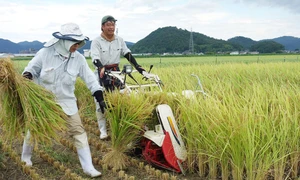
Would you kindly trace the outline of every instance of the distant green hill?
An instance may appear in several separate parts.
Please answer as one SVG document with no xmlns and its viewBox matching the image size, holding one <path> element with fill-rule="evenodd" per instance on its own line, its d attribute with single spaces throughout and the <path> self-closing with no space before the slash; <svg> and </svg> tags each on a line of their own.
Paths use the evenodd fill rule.
<svg viewBox="0 0 300 180">
<path fill-rule="evenodd" d="M 228 42 L 234 43 L 242 46 L 244 50 L 257 51 L 261 53 L 269 53 L 282 52 L 280 51 L 287 49 L 288 51 L 290 47 L 284 46 L 283 44 L 287 44 L 289 42 L 294 42 L 291 40 L 295 40 L 295 38 L 291 39 L 283 38 L 276 39 L 263 40 L 257 41 L 252 40 L 252 39 L 240 36 L 238 36 L 227 40 L 229 41 Z M 282 44 L 280 42 L 284 43 Z"/>
<path fill-rule="evenodd" d="M 151 33 L 143 39 L 134 44 L 131 49 L 133 53 L 180 53 L 189 52 L 190 46 L 191 32 L 186 30 L 180 29 L 176 27 L 162 27 L 164 28 L 159 28 Z M 191 33 L 193 37 L 194 51 L 196 53 L 204 52 L 207 53 L 213 53 L 221 51 L 230 51 L 241 50 L 243 46 L 223 40 L 218 40 L 196 32 Z"/>
<path fill-rule="evenodd" d="M 293 51 L 298 49 L 299 51 L 300 49 L 300 38 L 295 37 L 291 36 L 284 36 L 280 37 L 277 38 L 271 39 L 272 40 L 283 45 L 284 45 L 286 50 L 290 50 Z"/>
<path fill-rule="evenodd" d="M 5 39 L 1 39 L 0 37 L 0 53 L 17 53 L 21 50 L 21 46 L 8 40 Z"/>
<path fill-rule="evenodd" d="M 239 36 L 226 40 L 229 42 L 241 45 L 241 47 L 242 45 L 244 49 L 250 49 L 250 47 L 257 43 L 257 42 L 249 38 L 244 37 L 240 36 Z"/>
<path fill-rule="evenodd" d="M 284 46 L 281 44 L 274 41 L 268 40 L 264 40 L 257 42 L 257 43 L 250 47 L 250 51 L 257 51 L 261 53 L 281 53 L 283 49 L 284 51 Z"/>
</svg>

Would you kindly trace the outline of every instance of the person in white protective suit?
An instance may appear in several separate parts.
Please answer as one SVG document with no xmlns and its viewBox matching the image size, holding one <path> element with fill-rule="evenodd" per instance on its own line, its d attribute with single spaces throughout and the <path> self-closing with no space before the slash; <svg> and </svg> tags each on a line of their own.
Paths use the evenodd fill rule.
<svg viewBox="0 0 300 180">
<path fill-rule="evenodd" d="M 94 39 L 92 40 L 91 47 L 91 55 L 93 63 L 96 67 L 95 74 L 98 79 L 100 83 L 108 92 L 112 91 L 116 89 L 122 89 L 122 83 L 118 79 L 114 79 L 105 74 L 105 71 L 120 71 L 119 67 L 120 61 L 121 56 L 125 57 L 129 62 L 130 64 L 134 66 L 137 71 L 144 76 L 147 77 L 148 73 L 137 63 L 129 48 L 126 45 L 124 40 L 119 36 L 115 34 L 116 19 L 112 15 L 107 15 L 102 18 L 101 27 L 102 33 Z M 96 113 L 97 118 L 100 131 L 100 139 L 106 139 L 108 136 L 106 126 L 106 119 L 104 116 L 104 109 L 99 107 L 98 103 L 96 103 L 97 108 Z"/>
<path fill-rule="evenodd" d="M 77 49 L 83 46 L 89 38 L 83 35 L 78 25 L 74 23 L 68 23 L 61 26 L 61 31 L 53 33 L 54 38 L 45 44 L 44 48 L 40 49 L 37 53 L 24 69 L 23 73 L 23 77 L 33 80 L 48 90 L 54 93 L 57 103 L 62 107 L 63 111 L 67 114 L 68 118 L 66 118 L 68 134 L 73 137 L 75 147 L 76 147 L 80 163 L 85 174 L 89 175 L 91 177 L 97 177 L 101 175 L 101 172 L 97 171 L 92 163 L 91 153 L 86 132 L 84 129 L 81 119 L 78 113 L 78 109 L 74 92 L 77 77 L 80 77 L 85 83 L 99 104 L 100 108 L 105 108 L 105 104 L 103 98 L 103 94 L 104 88 L 100 86 L 94 74 L 88 65 L 84 56 L 77 51 Z M 30 131 L 28 131 L 24 140 L 21 160 L 29 166 L 33 166 L 31 159 L 33 146 L 30 142 Z"/>
</svg>

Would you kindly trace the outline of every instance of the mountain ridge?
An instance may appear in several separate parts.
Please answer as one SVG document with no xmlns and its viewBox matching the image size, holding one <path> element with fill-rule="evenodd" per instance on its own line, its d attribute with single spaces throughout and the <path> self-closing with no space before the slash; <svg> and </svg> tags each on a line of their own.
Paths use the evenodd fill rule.
<svg viewBox="0 0 300 180">
<path fill-rule="evenodd" d="M 134 53 L 164 53 L 168 52 L 173 53 L 177 52 L 181 53 L 183 52 L 187 52 L 191 50 L 191 43 L 190 39 L 192 34 L 193 40 L 193 49 L 196 53 L 203 52 L 236 51 L 241 51 L 250 49 L 256 44 L 266 41 L 274 41 L 277 46 L 282 45 L 285 50 L 292 51 L 300 49 L 300 38 L 292 36 L 282 36 L 271 39 L 266 39 L 255 41 L 248 37 L 241 36 L 237 36 L 229 39 L 228 40 L 216 39 L 197 32 L 192 33 L 187 30 L 170 26 L 159 28 L 149 34 L 149 35 L 135 43 L 126 41 L 125 42 L 130 49 Z M 0 53 L 35 53 L 42 48 L 45 42 L 41 42 L 36 40 L 30 42 L 26 40 L 18 43 L 15 43 L 7 39 L 2 39 L 0 36 Z M 79 49 L 79 52 L 83 53 L 83 49 L 90 49 L 91 40 L 86 43 L 83 47 Z"/>
<path fill-rule="evenodd" d="M 237 36 L 226 40 L 231 42 L 243 44 L 243 47 L 248 48 L 249 48 L 253 45 L 259 42 L 266 41 L 273 41 L 283 45 L 285 48 L 285 50 L 293 51 L 297 49 L 299 50 L 300 48 L 300 38 L 292 36 L 281 36 L 276 38 L 270 39 L 265 39 L 257 41 L 255 41 L 250 38 L 249 38 L 242 36 Z"/>
</svg>

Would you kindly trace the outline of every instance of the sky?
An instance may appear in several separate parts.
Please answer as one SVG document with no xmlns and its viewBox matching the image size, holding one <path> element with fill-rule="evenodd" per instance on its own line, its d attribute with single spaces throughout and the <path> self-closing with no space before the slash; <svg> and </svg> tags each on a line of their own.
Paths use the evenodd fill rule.
<svg viewBox="0 0 300 180">
<path fill-rule="evenodd" d="M 226 40 L 238 36 L 246 37 L 256 41 L 264 39 L 270 39 L 285 36 L 292 36 L 300 38 L 300 0 L 195 0 L 83 0 L 8 0 L 0 0 L 0 38 L 9 40 L 16 43 L 24 41 L 35 41 L 46 42 L 53 38 L 52 33 L 60 30 L 62 24 L 72 22 L 78 24 L 83 34 L 92 40 L 101 33 L 101 20 L 104 15 L 113 15 L 117 21 L 116 26 L 118 35 L 126 41 L 135 43 L 144 38 L 159 28 L 171 26 L 190 31 L 200 33 L 213 38 Z"/>
</svg>

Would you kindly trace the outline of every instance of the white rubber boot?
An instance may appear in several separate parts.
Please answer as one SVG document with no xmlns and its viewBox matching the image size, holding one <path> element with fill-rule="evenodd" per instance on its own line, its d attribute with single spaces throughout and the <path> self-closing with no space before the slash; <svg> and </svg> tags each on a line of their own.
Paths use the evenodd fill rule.
<svg viewBox="0 0 300 180">
<path fill-rule="evenodd" d="M 100 139 L 102 140 L 108 138 L 108 136 L 106 126 L 106 119 L 104 118 L 104 114 L 101 112 L 96 112 L 97 119 L 100 132 Z"/>
<path fill-rule="evenodd" d="M 76 135 L 74 136 L 75 142 L 75 144 L 77 151 L 80 163 L 82 167 L 84 173 L 88 175 L 93 178 L 94 177 L 96 177 L 101 176 L 101 172 L 97 171 L 92 163 L 92 159 L 90 150 L 86 133 L 82 133 L 84 134 Z"/>
<path fill-rule="evenodd" d="M 30 143 L 30 133 L 28 130 L 27 133 L 24 139 L 22 151 L 21 157 L 21 161 L 24 162 L 25 162 L 26 166 L 32 166 L 32 162 L 31 160 L 33 147 Z"/>
</svg>

